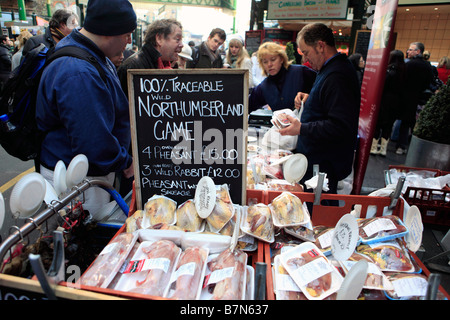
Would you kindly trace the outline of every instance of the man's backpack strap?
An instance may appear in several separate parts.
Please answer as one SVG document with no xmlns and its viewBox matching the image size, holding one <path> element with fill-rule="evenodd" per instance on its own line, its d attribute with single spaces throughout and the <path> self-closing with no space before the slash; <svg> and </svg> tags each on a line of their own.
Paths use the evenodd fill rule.
<svg viewBox="0 0 450 320">
<path fill-rule="evenodd" d="M 46 61 L 46 66 L 58 58 L 65 56 L 69 56 L 73 57 L 87 61 L 93 65 L 98 71 L 102 79 L 105 83 L 107 82 L 106 77 L 105 71 L 95 57 L 86 50 L 76 46 L 66 46 L 56 51 L 52 51 Z"/>
</svg>

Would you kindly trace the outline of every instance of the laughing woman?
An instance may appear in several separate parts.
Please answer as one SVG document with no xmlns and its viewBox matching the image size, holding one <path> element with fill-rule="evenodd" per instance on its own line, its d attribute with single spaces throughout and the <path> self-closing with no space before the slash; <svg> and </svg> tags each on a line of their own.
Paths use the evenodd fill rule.
<svg viewBox="0 0 450 320">
<path fill-rule="evenodd" d="M 266 42 L 259 47 L 258 52 L 258 60 L 260 65 L 263 69 L 263 73 L 267 76 L 258 86 L 254 88 L 249 98 L 249 113 L 266 105 L 273 111 L 284 109 L 294 109 L 294 100 L 298 92 L 304 92 L 309 93 L 315 80 L 316 72 L 306 66 L 300 65 L 294 65 L 289 62 L 284 48 L 280 45 L 273 42 Z"/>
</svg>

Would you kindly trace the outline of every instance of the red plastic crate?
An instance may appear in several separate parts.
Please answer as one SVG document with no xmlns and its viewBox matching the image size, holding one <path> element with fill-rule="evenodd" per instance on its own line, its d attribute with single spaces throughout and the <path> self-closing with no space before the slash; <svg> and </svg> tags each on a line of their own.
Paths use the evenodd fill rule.
<svg viewBox="0 0 450 320">
<path fill-rule="evenodd" d="M 450 226 L 450 189 L 436 189 L 413 187 L 408 187 L 403 196 L 409 205 L 414 205 L 418 207 L 421 213 L 422 219 L 424 223 L 443 225 Z"/>
</svg>

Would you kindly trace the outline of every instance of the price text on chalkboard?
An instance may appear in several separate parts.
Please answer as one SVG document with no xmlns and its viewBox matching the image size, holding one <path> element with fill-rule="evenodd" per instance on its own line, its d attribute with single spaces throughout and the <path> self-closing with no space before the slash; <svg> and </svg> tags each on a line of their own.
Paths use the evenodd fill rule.
<svg viewBox="0 0 450 320">
<path fill-rule="evenodd" d="M 177 201 L 178 205 L 189 199 L 194 199 L 196 185 L 203 176 L 210 176 L 217 185 L 228 184 L 233 203 L 245 205 L 246 173 L 247 109 L 248 85 L 248 71 L 233 69 L 197 69 L 193 70 L 128 70 L 128 77 L 130 104 L 130 114 L 137 209 L 142 209 L 147 200 L 154 195 L 163 195 Z"/>
</svg>

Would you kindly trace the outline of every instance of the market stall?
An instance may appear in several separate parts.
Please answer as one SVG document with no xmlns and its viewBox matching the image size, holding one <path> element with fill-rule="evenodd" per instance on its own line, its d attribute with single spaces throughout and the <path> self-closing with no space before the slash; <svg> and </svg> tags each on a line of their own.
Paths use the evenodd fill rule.
<svg viewBox="0 0 450 320">
<path fill-rule="evenodd" d="M 247 129 L 246 97 L 248 92 L 246 84 L 247 71 L 221 71 L 183 71 L 142 71 L 129 73 L 131 113 L 135 176 L 131 202 L 128 206 L 112 187 L 98 181 L 85 179 L 87 168 L 81 164 L 81 170 L 67 170 L 77 174 L 70 184 L 58 191 L 55 198 L 46 201 L 46 207 L 37 214 L 45 195 L 37 196 L 31 210 L 21 206 L 17 211 L 25 214 L 26 223 L 21 228 L 17 227 L 0 246 L 0 256 L 4 266 L 13 260 L 3 260 L 7 254 L 12 258 L 15 245 L 23 244 L 31 231 L 38 229 L 52 216 L 62 217 L 65 229 L 54 232 L 52 266 L 46 271 L 39 255 L 28 255 L 34 272 L 33 280 L 0 274 L 0 289 L 35 291 L 38 283 L 47 298 L 89 299 L 128 299 L 245 300 L 264 299 L 271 300 L 382 299 L 450 299 L 448 293 L 436 286 L 432 276 L 415 254 L 420 245 L 423 228 L 420 211 L 401 197 L 404 179 L 400 178 L 395 188 L 388 191 L 386 196 L 362 196 L 324 193 L 327 183 L 326 175 L 316 166 L 316 175 L 303 186 L 299 184 L 305 172 L 307 158 L 284 148 L 287 144 L 267 139 L 271 128 L 258 125 Z M 108 191 L 117 202 L 126 220 L 89 263 L 88 267 L 75 276 L 65 277 L 69 268 L 64 262 L 65 244 L 63 235 L 71 232 L 74 219 L 67 220 L 67 214 L 82 208 L 84 191 L 92 187 L 100 187 Z M 270 113 L 270 123 L 283 124 L 283 115 Z M 22 200 L 29 196 L 24 188 L 17 197 Z M 324 200 L 335 200 L 339 206 L 325 205 Z M 68 289 L 72 295 L 64 296 L 63 291 Z M 312 192 L 304 192 L 304 188 L 313 188 Z"/>
</svg>

